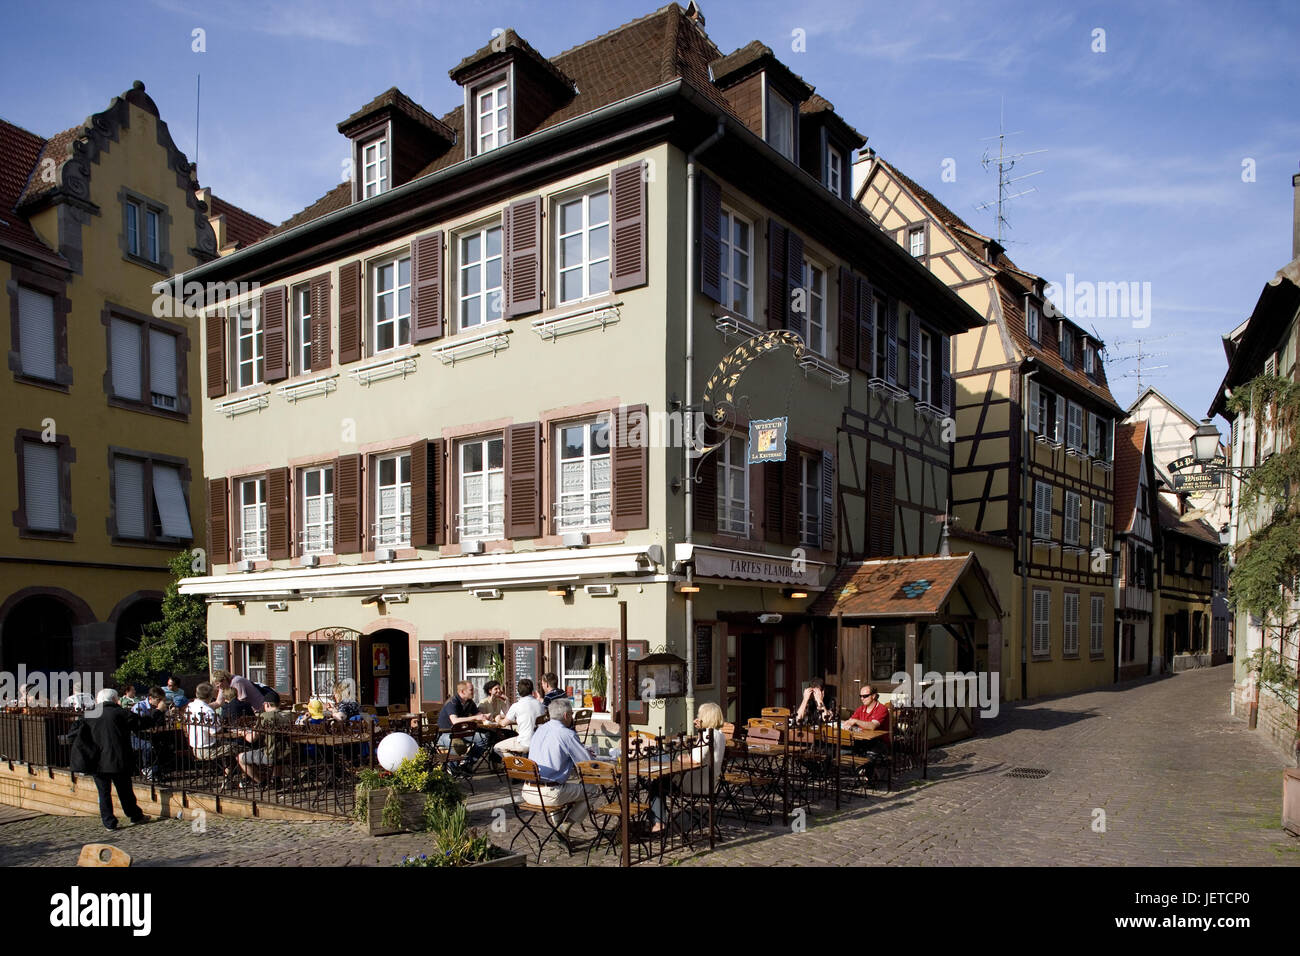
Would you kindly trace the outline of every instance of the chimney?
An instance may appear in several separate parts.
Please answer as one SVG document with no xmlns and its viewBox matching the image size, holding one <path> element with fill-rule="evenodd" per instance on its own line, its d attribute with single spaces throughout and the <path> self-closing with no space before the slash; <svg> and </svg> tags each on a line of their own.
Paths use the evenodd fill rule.
<svg viewBox="0 0 1300 956">
<path fill-rule="evenodd" d="M 1293 244 L 1292 251 L 1293 259 L 1300 256 L 1300 173 L 1292 175 L 1294 209 L 1293 218 Z"/>
</svg>

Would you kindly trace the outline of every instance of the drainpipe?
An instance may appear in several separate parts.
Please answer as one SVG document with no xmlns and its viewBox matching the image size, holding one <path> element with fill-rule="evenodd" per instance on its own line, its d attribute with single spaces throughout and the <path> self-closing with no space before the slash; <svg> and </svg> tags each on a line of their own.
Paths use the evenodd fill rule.
<svg viewBox="0 0 1300 956">
<path fill-rule="evenodd" d="M 1029 397 L 1030 381 L 1037 372 L 1036 366 L 1022 376 L 1022 476 L 1020 541 L 1022 609 L 1020 641 L 1021 657 L 1021 700 L 1028 699 L 1027 677 L 1028 673 L 1028 634 L 1029 630 L 1028 609 L 1029 590 L 1028 573 L 1029 560 L 1028 523 L 1033 513 L 1029 506 L 1029 415 L 1024 411 Z M 1029 358 L 1027 364 L 1033 365 L 1034 359 Z"/>
<path fill-rule="evenodd" d="M 685 356 L 685 397 L 683 409 L 687 414 L 684 422 L 690 422 L 690 427 L 684 427 L 683 432 L 691 436 L 685 444 L 684 505 L 685 509 L 684 538 L 689 545 L 693 540 L 693 509 L 694 487 L 693 473 L 696 460 L 691 457 L 694 431 L 693 388 L 694 301 L 695 225 L 695 189 L 696 157 L 719 141 L 725 133 L 725 121 L 719 117 L 715 131 L 688 154 L 686 166 L 686 232 L 683 293 L 686 343 Z M 686 694 L 684 702 L 686 728 L 691 727 L 691 720 L 695 712 L 693 597 L 687 592 L 685 604 Z M 687 569 L 687 584 L 693 581 L 693 562 Z"/>
</svg>

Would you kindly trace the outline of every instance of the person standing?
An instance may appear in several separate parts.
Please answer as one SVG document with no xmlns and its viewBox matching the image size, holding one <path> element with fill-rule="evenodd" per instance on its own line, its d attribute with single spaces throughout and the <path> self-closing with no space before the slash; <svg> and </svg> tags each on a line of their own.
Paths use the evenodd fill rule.
<svg viewBox="0 0 1300 956">
<path fill-rule="evenodd" d="M 139 718 L 122 708 L 116 689 L 101 690 L 94 701 L 100 707 L 100 717 L 85 718 L 73 732 L 73 747 L 70 763 L 72 771 L 92 774 L 95 781 L 102 824 L 107 831 L 118 830 L 118 821 L 113 811 L 112 790 L 116 789 L 119 804 L 133 826 L 150 821 L 140 808 L 133 791 L 132 774 L 134 755 L 132 748 L 132 731 L 139 727 Z"/>
</svg>

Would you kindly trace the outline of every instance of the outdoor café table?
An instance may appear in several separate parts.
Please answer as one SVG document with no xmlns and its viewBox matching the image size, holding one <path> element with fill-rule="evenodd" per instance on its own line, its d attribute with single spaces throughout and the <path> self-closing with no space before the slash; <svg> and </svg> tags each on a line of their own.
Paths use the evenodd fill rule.
<svg viewBox="0 0 1300 956">
<path fill-rule="evenodd" d="M 703 766 L 689 757 L 690 751 L 683 751 L 685 759 L 662 760 L 659 754 L 632 755 L 629 767 L 629 803 L 650 803 L 650 789 L 657 783 L 663 783 L 659 791 L 668 825 L 659 830 L 661 860 L 672 835 L 679 834 L 685 843 L 690 844 L 689 828 L 683 829 L 678 826 L 680 794 L 678 789 L 666 782 Z M 626 757 L 620 755 L 616 764 L 620 769 Z M 609 757 L 598 756 L 592 759 L 612 761 Z M 642 800 L 640 795 L 643 790 L 647 799 Z"/>
</svg>

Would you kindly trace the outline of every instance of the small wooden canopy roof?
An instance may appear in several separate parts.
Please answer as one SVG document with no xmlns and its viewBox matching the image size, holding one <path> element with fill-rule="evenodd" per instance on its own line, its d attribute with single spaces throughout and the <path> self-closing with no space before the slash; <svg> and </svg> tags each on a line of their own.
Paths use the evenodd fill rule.
<svg viewBox="0 0 1300 956">
<path fill-rule="evenodd" d="M 950 599 L 955 593 L 961 596 L 966 606 L 959 613 L 967 616 L 978 612 L 971 602 L 981 597 L 986 600 L 994 617 L 1001 617 L 1003 613 L 995 588 L 973 552 L 948 556 L 923 556 L 879 559 L 846 564 L 839 569 L 830 584 L 809 610 L 811 614 L 819 616 L 871 619 L 903 619 L 936 618 L 944 616 Z"/>
</svg>

